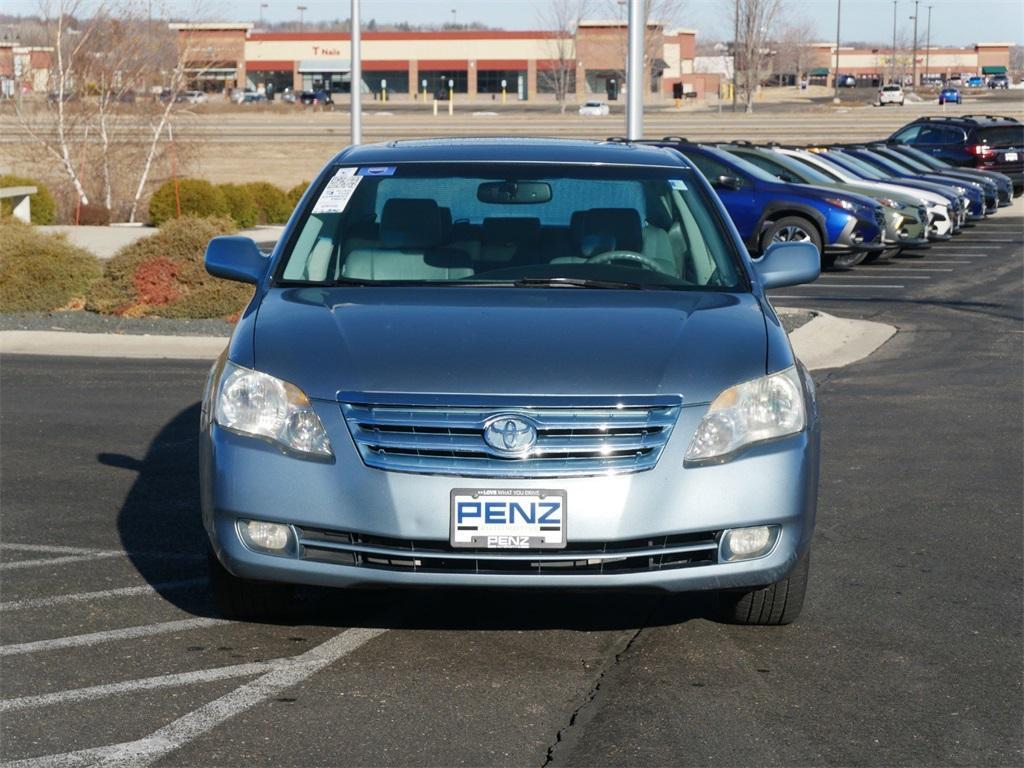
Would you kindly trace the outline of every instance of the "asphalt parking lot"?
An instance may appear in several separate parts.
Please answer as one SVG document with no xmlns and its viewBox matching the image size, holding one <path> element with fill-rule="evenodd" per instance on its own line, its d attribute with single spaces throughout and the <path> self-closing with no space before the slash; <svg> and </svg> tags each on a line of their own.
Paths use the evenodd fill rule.
<svg viewBox="0 0 1024 768">
<path fill-rule="evenodd" d="M 777 291 L 775 302 L 890 323 L 900 332 L 865 362 L 816 375 L 824 422 L 821 499 L 808 600 L 799 622 L 782 628 L 732 627 L 709 621 L 703 596 L 484 593 L 472 592 L 303 593 L 303 622 L 295 626 L 223 622 L 206 599 L 203 535 L 199 523 L 196 473 L 198 398 L 207 366 L 203 363 L 5 356 L 2 360 L 3 448 L 0 458 L 4 534 L 0 546 L 0 758 L 40 765 L 128 764 L 205 765 L 1020 765 L 1024 759 L 1022 688 L 1022 353 L 1024 306 L 1024 199 L 1012 208 L 922 255 L 825 275 L 814 285 Z"/>
</svg>

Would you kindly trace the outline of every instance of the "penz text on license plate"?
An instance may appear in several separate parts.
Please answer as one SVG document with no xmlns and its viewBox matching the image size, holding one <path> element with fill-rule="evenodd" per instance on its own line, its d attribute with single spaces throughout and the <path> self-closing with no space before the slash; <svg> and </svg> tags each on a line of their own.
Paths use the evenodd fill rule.
<svg viewBox="0 0 1024 768">
<path fill-rule="evenodd" d="M 1005 161 L 1010 162 L 1017 161 L 1019 155 L 1015 152 L 1009 152 L 1004 155 Z"/>
<path fill-rule="evenodd" d="M 493 549 L 553 549 L 566 547 L 567 493 L 563 490 L 531 489 L 453 489 L 451 493 L 450 526 L 450 542 L 453 547 Z"/>
</svg>

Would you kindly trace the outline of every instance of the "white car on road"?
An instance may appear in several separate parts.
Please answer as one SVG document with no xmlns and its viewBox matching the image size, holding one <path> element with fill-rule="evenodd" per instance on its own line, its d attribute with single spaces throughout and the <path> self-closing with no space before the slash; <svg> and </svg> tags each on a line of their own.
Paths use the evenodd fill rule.
<svg viewBox="0 0 1024 768">
<path fill-rule="evenodd" d="M 895 84 L 891 84 L 882 87 L 879 91 L 878 96 L 878 102 L 879 106 L 884 106 L 888 104 L 896 104 L 903 107 L 905 100 L 905 95 L 901 85 Z"/>
<path fill-rule="evenodd" d="M 579 115 L 584 116 L 608 116 L 610 113 L 609 105 L 605 102 L 599 101 L 587 101 L 579 107 Z"/>
</svg>

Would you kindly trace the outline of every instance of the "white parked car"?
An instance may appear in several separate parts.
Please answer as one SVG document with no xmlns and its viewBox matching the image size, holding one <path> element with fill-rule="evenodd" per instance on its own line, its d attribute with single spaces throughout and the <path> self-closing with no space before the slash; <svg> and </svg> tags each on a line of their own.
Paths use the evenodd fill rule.
<svg viewBox="0 0 1024 768">
<path fill-rule="evenodd" d="M 902 86 L 895 84 L 891 84 L 882 87 L 878 94 L 878 105 L 883 106 L 890 104 L 895 104 L 903 106 L 905 101 L 905 95 Z"/>
<path fill-rule="evenodd" d="M 609 105 L 605 102 L 601 101 L 587 101 L 579 107 L 579 115 L 584 116 L 608 116 L 610 113 Z"/>
<path fill-rule="evenodd" d="M 207 94 L 201 91 L 190 90 L 184 93 L 185 101 L 191 104 L 197 104 L 206 103 L 208 100 Z"/>
</svg>

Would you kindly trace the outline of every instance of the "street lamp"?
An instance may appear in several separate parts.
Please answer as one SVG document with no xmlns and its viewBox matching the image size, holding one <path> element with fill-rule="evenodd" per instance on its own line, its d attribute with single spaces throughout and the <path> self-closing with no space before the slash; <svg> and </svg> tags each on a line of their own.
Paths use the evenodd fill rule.
<svg viewBox="0 0 1024 768">
<path fill-rule="evenodd" d="M 839 104 L 839 83 L 838 79 L 839 75 L 840 24 L 841 18 L 841 0 L 837 0 L 837 23 L 835 56 L 834 75 L 834 102 Z M 798 76 L 802 76 L 802 73 L 798 73 Z"/>
<path fill-rule="evenodd" d="M 263 22 L 263 10 L 269 7 L 269 3 L 261 3 L 259 6 L 259 23 L 262 28 Z"/>
<path fill-rule="evenodd" d="M 915 0 L 915 10 L 914 15 L 910 17 L 914 22 L 912 57 L 912 81 L 911 88 L 915 90 L 917 85 L 916 62 L 917 42 L 918 38 L 917 34 L 918 16 L 918 8 L 919 0 Z"/>
<path fill-rule="evenodd" d="M 931 13 L 933 6 L 929 4 L 928 9 L 926 40 L 926 52 L 925 73 L 925 77 L 927 77 L 929 73 L 930 61 L 930 27 Z"/>
<path fill-rule="evenodd" d="M 890 83 L 895 81 L 896 61 L 896 39 L 897 17 L 897 10 L 898 0 L 893 0 L 894 5 L 893 20 L 893 34 L 891 54 L 891 62 Z"/>
<path fill-rule="evenodd" d="M 457 10 L 454 8 L 451 9 L 452 19 L 452 24 L 453 28 L 457 27 Z"/>
<path fill-rule="evenodd" d="M 303 21 L 304 15 L 304 11 L 308 9 L 308 7 L 300 4 L 297 8 L 300 17 L 299 20 L 300 32 L 304 32 L 304 26 Z"/>
</svg>

